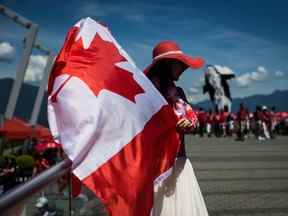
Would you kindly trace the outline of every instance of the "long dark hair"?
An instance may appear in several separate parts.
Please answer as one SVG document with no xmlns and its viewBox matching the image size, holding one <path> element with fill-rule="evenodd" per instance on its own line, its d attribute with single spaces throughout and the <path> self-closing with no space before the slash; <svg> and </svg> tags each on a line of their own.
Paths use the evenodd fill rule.
<svg viewBox="0 0 288 216">
<path fill-rule="evenodd" d="M 160 91 L 162 95 L 166 95 L 165 94 L 169 86 L 171 86 L 173 82 L 170 78 L 171 74 L 172 63 L 176 61 L 173 59 L 164 59 L 159 61 L 152 67 L 147 75 L 147 77 L 151 80 L 153 80 L 154 77 L 157 77 L 160 81 L 160 87 L 159 91 Z"/>
</svg>

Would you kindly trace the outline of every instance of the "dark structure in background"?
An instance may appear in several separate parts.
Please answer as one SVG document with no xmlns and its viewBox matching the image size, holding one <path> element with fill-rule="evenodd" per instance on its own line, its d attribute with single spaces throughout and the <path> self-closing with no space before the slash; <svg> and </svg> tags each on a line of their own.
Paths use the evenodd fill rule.
<svg viewBox="0 0 288 216">
<path fill-rule="evenodd" d="M 235 75 L 232 71 L 227 68 L 219 66 L 213 65 L 208 65 L 205 74 L 205 83 L 203 87 L 203 94 L 208 93 L 210 97 L 210 99 L 215 108 L 215 110 L 224 110 L 224 106 L 228 108 L 229 112 L 231 111 L 232 103 L 231 95 L 229 86 L 228 81 L 229 80 L 235 77 Z"/>
</svg>

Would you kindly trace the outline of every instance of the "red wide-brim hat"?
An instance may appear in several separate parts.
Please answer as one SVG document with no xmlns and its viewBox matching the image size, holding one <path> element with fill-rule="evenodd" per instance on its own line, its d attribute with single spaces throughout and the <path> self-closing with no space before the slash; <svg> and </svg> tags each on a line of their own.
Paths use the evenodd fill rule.
<svg viewBox="0 0 288 216">
<path fill-rule="evenodd" d="M 172 41 L 163 41 L 159 43 L 158 43 L 153 50 L 153 60 L 151 64 L 144 70 L 144 72 L 147 76 L 151 70 L 156 63 L 164 59 L 170 60 L 177 60 L 185 64 L 187 66 L 186 70 L 189 67 L 193 69 L 198 69 L 204 66 L 205 62 L 201 57 L 191 57 L 183 53 L 176 42 Z"/>
</svg>

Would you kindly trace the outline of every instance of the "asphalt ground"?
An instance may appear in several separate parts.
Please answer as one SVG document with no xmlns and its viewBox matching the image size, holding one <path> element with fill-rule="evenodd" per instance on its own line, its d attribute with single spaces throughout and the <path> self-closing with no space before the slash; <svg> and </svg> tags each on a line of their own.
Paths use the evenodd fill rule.
<svg viewBox="0 0 288 216">
<path fill-rule="evenodd" d="M 186 148 L 187 154 L 191 161 L 208 209 L 210 216 L 277 216 L 288 216 L 288 137 L 277 137 L 273 140 L 259 141 L 252 136 L 245 141 L 237 141 L 233 138 L 209 138 L 205 137 L 203 138 L 192 136 L 186 136 Z"/>
</svg>

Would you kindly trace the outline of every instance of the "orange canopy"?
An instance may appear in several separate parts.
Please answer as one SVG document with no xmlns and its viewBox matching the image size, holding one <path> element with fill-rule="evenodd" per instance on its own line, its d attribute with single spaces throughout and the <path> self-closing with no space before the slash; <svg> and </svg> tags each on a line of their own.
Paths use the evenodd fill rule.
<svg viewBox="0 0 288 216">
<path fill-rule="evenodd" d="M 14 117 L 11 119 L 6 119 L 2 127 L 0 127 L 0 134 L 4 135 L 8 140 L 21 140 L 29 138 L 35 138 L 39 140 L 53 140 L 53 138 L 48 128 L 45 127 L 41 125 L 37 125 L 33 128 L 26 122 L 18 118 Z"/>
<path fill-rule="evenodd" d="M 36 125 L 34 129 L 34 132 L 33 137 L 34 137 L 39 140 L 53 141 L 53 138 L 49 129 L 48 128 L 41 125 Z"/>
<path fill-rule="evenodd" d="M 0 129 L 0 134 L 4 135 L 7 139 L 15 140 L 20 139 L 25 139 L 31 137 L 33 131 L 29 124 L 18 118 L 14 117 L 11 119 L 7 119 L 5 120 L 3 125 Z"/>
</svg>

